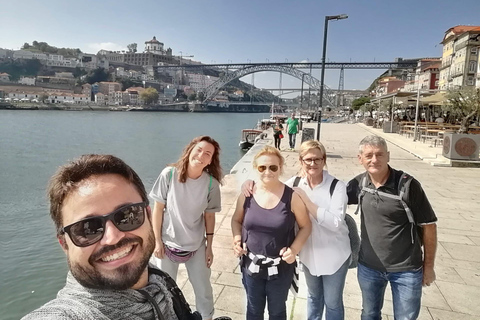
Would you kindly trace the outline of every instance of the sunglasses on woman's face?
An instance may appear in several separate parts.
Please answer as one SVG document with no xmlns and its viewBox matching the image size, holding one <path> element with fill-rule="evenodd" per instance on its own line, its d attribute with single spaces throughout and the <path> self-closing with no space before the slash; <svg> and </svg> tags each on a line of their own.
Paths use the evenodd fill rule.
<svg viewBox="0 0 480 320">
<path fill-rule="evenodd" d="M 277 172 L 279 168 L 277 165 L 272 165 L 268 166 L 268 167 L 264 165 L 261 165 L 257 167 L 257 170 L 261 173 L 262 173 L 267 170 L 267 168 L 272 172 Z"/>
<path fill-rule="evenodd" d="M 117 229 L 123 232 L 133 231 L 143 225 L 145 218 L 145 209 L 147 204 L 143 202 L 126 205 L 108 214 L 101 216 L 89 217 L 76 222 L 62 228 L 62 234 L 67 233 L 74 244 L 79 247 L 86 247 L 94 244 L 103 238 L 107 221 L 111 221 Z"/>
</svg>

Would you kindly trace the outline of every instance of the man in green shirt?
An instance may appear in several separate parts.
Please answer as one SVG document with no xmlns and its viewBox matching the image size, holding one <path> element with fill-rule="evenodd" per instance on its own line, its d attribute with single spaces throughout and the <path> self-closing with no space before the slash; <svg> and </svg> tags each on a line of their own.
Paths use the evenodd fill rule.
<svg viewBox="0 0 480 320">
<path fill-rule="evenodd" d="M 295 114 L 296 113 L 292 112 L 291 116 L 287 121 L 287 130 L 286 130 L 289 136 L 289 141 L 290 149 L 294 149 L 295 148 L 296 136 L 299 130 L 298 129 L 299 124 L 298 119 L 295 118 Z"/>
</svg>

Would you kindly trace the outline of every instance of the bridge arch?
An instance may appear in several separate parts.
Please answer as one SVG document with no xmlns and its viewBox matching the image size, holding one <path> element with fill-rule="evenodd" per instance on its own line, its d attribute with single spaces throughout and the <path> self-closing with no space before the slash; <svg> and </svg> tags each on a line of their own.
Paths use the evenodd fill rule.
<svg viewBox="0 0 480 320">
<path fill-rule="evenodd" d="M 311 75 L 293 67 L 282 65 L 263 65 L 260 64 L 256 65 L 251 65 L 231 72 L 227 72 L 216 81 L 206 88 L 204 92 L 204 102 L 213 98 L 220 90 L 220 89 L 233 80 L 241 78 L 249 74 L 267 71 L 280 72 L 294 77 L 305 82 L 312 88 L 319 90 L 320 88 L 320 81 Z M 331 106 L 335 106 L 335 94 L 324 84 L 324 100 L 328 102 Z"/>
</svg>

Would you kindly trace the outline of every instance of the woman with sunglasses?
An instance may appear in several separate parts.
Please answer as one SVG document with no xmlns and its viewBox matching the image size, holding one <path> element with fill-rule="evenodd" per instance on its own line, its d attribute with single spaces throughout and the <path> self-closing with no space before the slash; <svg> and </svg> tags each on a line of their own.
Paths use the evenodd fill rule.
<svg viewBox="0 0 480 320">
<path fill-rule="evenodd" d="M 286 319 L 286 303 L 288 292 L 293 280 L 296 267 L 296 257 L 311 232 L 311 224 L 307 214 L 305 206 L 300 198 L 293 190 L 282 183 L 279 179 L 285 160 L 277 149 L 267 145 L 253 158 L 253 166 L 258 174 L 258 180 L 250 197 L 240 195 L 237 201 L 236 209 L 232 219 L 233 247 L 235 255 L 241 258 L 242 279 L 247 295 L 247 319 L 263 319 L 265 304 L 268 300 L 268 307 L 269 319 Z M 298 231 L 295 235 L 295 223 L 299 227 Z"/>
<path fill-rule="evenodd" d="M 220 150 L 219 144 L 209 136 L 201 136 L 193 139 L 185 148 L 182 155 L 178 161 L 164 169 L 156 181 L 150 194 L 155 201 L 152 216 L 156 245 L 152 259 L 159 268 L 167 273 L 175 280 L 177 275 L 179 264 L 184 263 L 195 294 L 196 307 L 204 319 L 211 319 L 214 312 L 213 293 L 210 279 L 213 256 L 212 244 L 215 224 L 215 213 L 221 211 L 221 204 L 219 183 L 222 178 L 222 173 L 219 156 Z"/>
<path fill-rule="evenodd" d="M 310 140 L 302 143 L 299 152 L 299 160 L 301 167 L 302 178 L 293 177 L 286 181 L 286 185 L 293 186 L 296 179 L 299 186 L 293 188 L 300 196 L 306 205 L 312 224 L 312 232 L 299 255 L 303 268 L 308 288 L 307 311 L 308 319 L 322 319 L 323 310 L 326 309 L 326 320 L 344 319 L 343 291 L 347 272 L 350 262 L 351 249 L 345 217 L 347 202 L 346 188 L 344 183 L 338 180 L 331 191 L 332 182 L 336 179 L 325 170 L 327 157 L 325 147 L 318 141 Z M 242 185 L 242 192 L 248 194 L 252 187 L 252 181 Z"/>
</svg>

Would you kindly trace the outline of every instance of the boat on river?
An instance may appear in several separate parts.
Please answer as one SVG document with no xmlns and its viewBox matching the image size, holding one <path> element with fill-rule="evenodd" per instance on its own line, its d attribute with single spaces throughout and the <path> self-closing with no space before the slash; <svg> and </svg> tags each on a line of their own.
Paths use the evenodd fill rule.
<svg viewBox="0 0 480 320">
<path fill-rule="evenodd" d="M 262 134 L 263 132 L 262 130 L 254 129 L 243 129 L 242 132 L 241 139 L 239 143 L 239 147 L 243 150 L 247 150 L 251 148 L 254 144 L 256 142 L 256 138 Z"/>
</svg>

